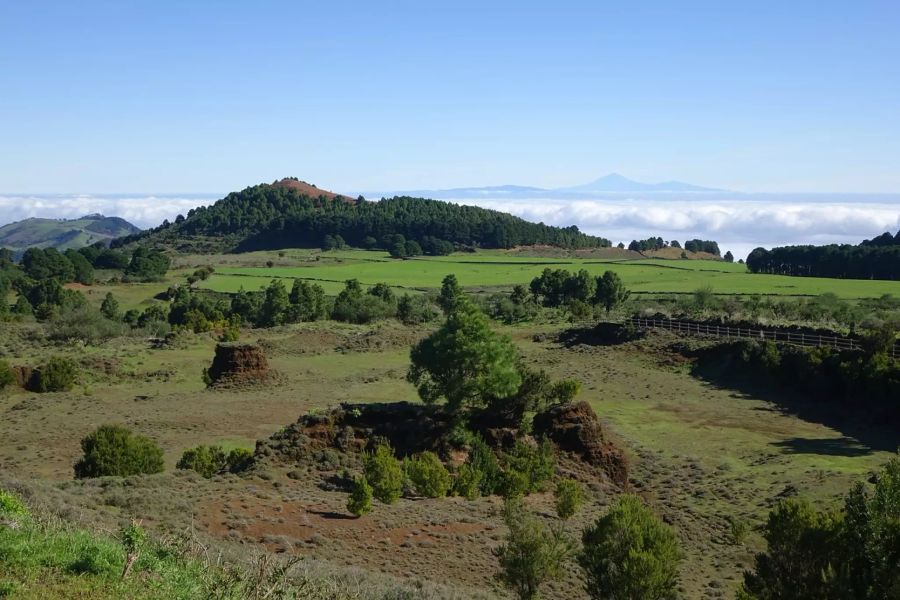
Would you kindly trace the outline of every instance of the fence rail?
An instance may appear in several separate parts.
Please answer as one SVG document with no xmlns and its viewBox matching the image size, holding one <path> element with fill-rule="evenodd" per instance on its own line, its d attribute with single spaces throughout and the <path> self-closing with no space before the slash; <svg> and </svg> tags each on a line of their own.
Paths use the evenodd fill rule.
<svg viewBox="0 0 900 600">
<path fill-rule="evenodd" d="M 656 328 L 664 329 L 683 335 L 711 336 L 729 339 L 747 339 L 764 340 L 809 347 L 825 346 L 841 350 L 857 350 L 862 348 L 858 338 L 784 330 L 726 326 L 667 319 L 654 319 L 638 317 L 633 317 L 624 321 L 639 329 Z M 890 354 L 894 358 L 900 358 L 900 342 L 894 344 Z"/>
</svg>

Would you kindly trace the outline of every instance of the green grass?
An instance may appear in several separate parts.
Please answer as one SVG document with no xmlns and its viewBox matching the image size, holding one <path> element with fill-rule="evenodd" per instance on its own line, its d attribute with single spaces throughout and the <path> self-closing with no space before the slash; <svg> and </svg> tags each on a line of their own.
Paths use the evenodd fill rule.
<svg viewBox="0 0 900 600">
<path fill-rule="evenodd" d="M 302 266 L 244 267 L 220 266 L 214 275 L 200 286 L 212 290 L 232 293 L 243 287 L 247 290 L 261 289 L 273 278 L 299 278 L 319 281 L 330 295 L 339 292 L 347 279 L 356 278 L 368 286 L 383 281 L 399 288 L 427 290 L 438 288 L 444 276 L 453 272 L 465 288 L 510 287 L 516 284 L 527 284 L 546 267 L 563 268 L 573 271 L 583 268 L 597 276 L 610 269 L 619 274 L 632 292 L 653 294 L 686 293 L 708 286 L 717 294 L 753 294 L 787 296 L 810 296 L 830 292 L 847 299 L 878 297 L 884 294 L 900 295 L 900 283 L 892 281 L 851 280 L 784 276 L 747 273 L 742 265 L 709 260 L 672 260 L 658 259 L 605 261 L 588 259 L 546 259 L 503 256 L 495 253 L 479 253 L 410 260 L 386 260 L 377 252 L 345 251 L 335 260 L 311 261 Z"/>
<path fill-rule="evenodd" d="M 116 540 L 55 522 L 44 523 L 26 519 L 16 529 L 0 527 L 0 597 L 27 599 L 60 598 L 125 599 L 187 599 L 205 596 L 207 570 L 199 562 L 181 559 L 161 548 L 152 548 L 142 552 L 129 578 L 121 578 L 125 561 L 125 550 Z"/>
</svg>

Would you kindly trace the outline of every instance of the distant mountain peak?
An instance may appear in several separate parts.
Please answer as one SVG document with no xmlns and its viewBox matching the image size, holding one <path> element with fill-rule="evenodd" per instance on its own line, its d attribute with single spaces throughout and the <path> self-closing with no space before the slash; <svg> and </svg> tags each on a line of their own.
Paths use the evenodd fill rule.
<svg viewBox="0 0 900 600">
<path fill-rule="evenodd" d="M 567 192 L 693 192 L 724 191 L 718 189 L 699 186 L 678 181 L 668 181 L 657 183 L 643 183 L 628 178 L 618 173 L 614 172 L 588 183 L 575 186 L 560 188 L 554 191 Z"/>
</svg>

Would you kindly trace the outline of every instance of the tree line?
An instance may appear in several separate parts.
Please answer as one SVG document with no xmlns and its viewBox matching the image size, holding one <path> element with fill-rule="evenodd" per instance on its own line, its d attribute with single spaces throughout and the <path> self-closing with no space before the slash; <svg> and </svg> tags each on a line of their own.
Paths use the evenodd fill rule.
<svg viewBox="0 0 900 600">
<path fill-rule="evenodd" d="M 900 230 L 895 237 L 886 232 L 872 240 L 867 240 L 857 245 L 845 244 L 839 245 L 835 244 L 819 246 L 805 245 L 778 247 L 768 250 L 760 247 L 753 250 L 747 258 L 748 269 L 753 273 L 758 273 L 839 278 L 874 279 L 896 280 L 900 275 Z"/>
<path fill-rule="evenodd" d="M 545 244 L 569 248 L 609 247 L 609 240 L 585 234 L 573 226 L 563 228 L 529 222 L 503 212 L 427 199 L 407 197 L 396 197 L 373 202 L 360 198 L 354 201 L 304 195 L 293 189 L 263 184 L 232 193 L 211 206 L 192 209 L 187 216 L 148 231 L 114 240 L 113 246 L 120 247 L 150 237 L 175 240 L 180 236 L 229 236 L 238 251 L 295 247 L 320 247 L 326 235 L 340 238 L 353 247 L 371 247 L 373 243 L 386 250 L 392 250 L 395 242 L 386 247 L 387 236 L 398 235 L 415 242 L 425 251 L 444 252 L 451 245 L 457 247 L 508 248 L 518 245 Z"/>
</svg>

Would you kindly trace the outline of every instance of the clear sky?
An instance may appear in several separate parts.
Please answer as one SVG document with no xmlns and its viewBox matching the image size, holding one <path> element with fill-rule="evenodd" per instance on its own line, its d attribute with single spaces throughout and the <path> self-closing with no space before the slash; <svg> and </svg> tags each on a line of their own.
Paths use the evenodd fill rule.
<svg viewBox="0 0 900 600">
<path fill-rule="evenodd" d="M 72 1 L 6 0 L 0 10 L 0 192 L 224 192 L 291 174 L 337 191 L 426 188 L 512 183 L 550 187 L 580 183 L 614 171 L 645 181 L 677 179 L 703 185 L 751 191 L 900 192 L 900 1 L 676 2 L 461 2 Z"/>
</svg>

